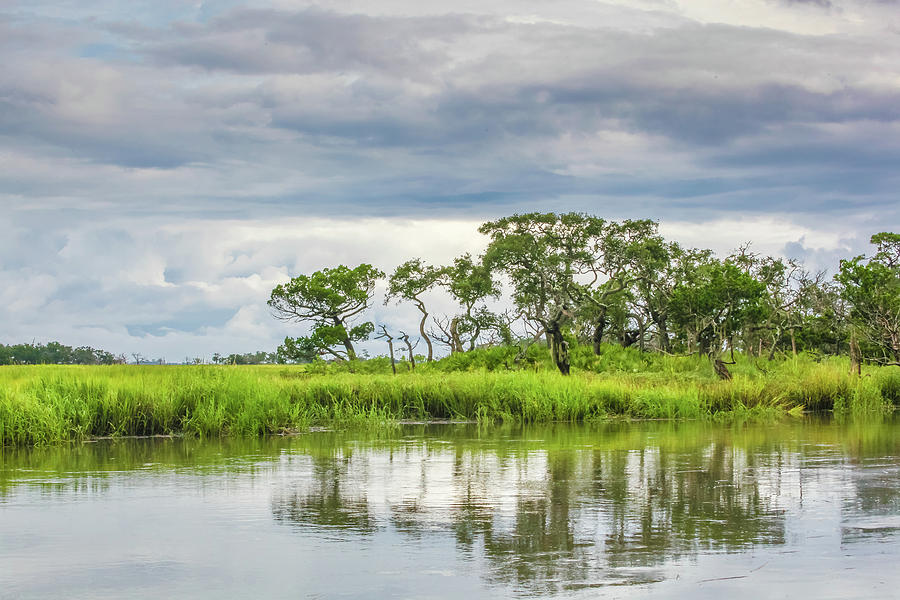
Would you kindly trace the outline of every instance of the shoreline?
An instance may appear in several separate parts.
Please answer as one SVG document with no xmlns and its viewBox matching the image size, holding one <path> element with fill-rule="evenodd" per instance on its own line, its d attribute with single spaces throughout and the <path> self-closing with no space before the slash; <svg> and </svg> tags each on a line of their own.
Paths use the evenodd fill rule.
<svg viewBox="0 0 900 600">
<path fill-rule="evenodd" d="M 589 422 L 619 418 L 669 420 L 770 417 L 805 411 L 889 413 L 900 403 L 900 367 L 870 369 L 861 377 L 851 376 L 839 361 L 821 362 L 801 360 L 774 365 L 771 372 L 757 374 L 749 365 L 737 365 L 733 381 L 720 381 L 702 372 L 696 361 L 681 372 L 576 372 L 567 378 L 551 371 L 466 371 L 444 372 L 424 368 L 400 374 L 305 373 L 301 367 L 250 367 L 188 366 L 167 368 L 131 366 L 93 367 L 53 366 L 8 366 L 0 368 L 0 446 L 41 445 L 97 438 L 135 436 L 261 436 L 307 431 L 312 427 L 353 427 L 377 424 Z"/>
</svg>

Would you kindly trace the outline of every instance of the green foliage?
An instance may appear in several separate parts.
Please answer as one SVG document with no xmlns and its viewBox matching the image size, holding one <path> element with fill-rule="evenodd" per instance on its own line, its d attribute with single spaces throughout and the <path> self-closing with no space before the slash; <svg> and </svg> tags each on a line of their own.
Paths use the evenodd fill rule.
<svg viewBox="0 0 900 600">
<path fill-rule="evenodd" d="M 0 344 L 0 365 L 21 364 L 72 364 L 95 365 L 108 365 L 122 362 L 122 358 L 117 358 L 110 352 L 85 346 L 74 348 L 54 341 L 46 344 L 16 344 L 6 345 Z"/>
<path fill-rule="evenodd" d="M 420 296 L 434 287 L 442 277 L 442 270 L 426 264 L 419 257 L 407 261 L 398 266 L 391 275 L 388 281 L 388 288 L 385 303 L 394 300 L 405 300 L 415 302 L 421 302 Z"/>
<path fill-rule="evenodd" d="M 856 332 L 862 337 L 867 354 L 876 360 L 900 362 L 900 234 L 883 232 L 872 236 L 871 241 L 879 249 L 869 260 L 863 256 L 841 261 L 839 273 L 834 277 L 842 286 L 842 294 L 851 306 L 850 317 Z"/>
<path fill-rule="evenodd" d="M 762 312 L 762 300 L 765 286 L 736 264 L 707 257 L 704 261 L 694 266 L 674 288 L 671 294 L 669 312 L 672 322 L 682 327 L 688 336 L 689 343 L 695 344 L 692 350 L 698 350 L 704 354 L 717 349 L 748 322 L 759 318 Z"/>
<path fill-rule="evenodd" d="M 528 311 L 531 317 L 540 320 L 549 320 L 552 313 L 557 307 L 570 302 L 575 286 L 574 278 L 580 266 L 593 260 L 590 248 L 599 246 L 605 220 L 578 213 L 558 215 L 551 213 L 528 213 L 504 218 L 483 224 L 478 231 L 490 236 L 491 241 L 485 255 L 485 264 L 506 274 L 513 285 L 513 300 L 520 309 Z"/>
<path fill-rule="evenodd" d="M 452 265 L 441 268 L 439 283 L 446 288 L 450 295 L 461 307 L 462 313 L 443 320 L 438 320 L 437 324 L 443 333 L 443 338 L 438 333 L 438 338 L 448 346 L 453 353 L 474 349 L 482 333 L 498 325 L 497 317 L 487 309 L 484 303 L 487 299 L 499 297 L 500 289 L 490 267 L 481 262 L 473 260 L 469 253 L 455 259 Z"/>
<path fill-rule="evenodd" d="M 319 350 L 320 346 L 317 342 L 309 337 L 300 337 L 296 338 L 286 337 L 281 345 L 277 349 L 276 354 L 278 363 L 309 363 L 318 358 Z"/>
<path fill-rule="evenodd" d="M 278 318 L 288 321 L 309 322 L 314 326 L 311 335 L 306 338 L 294 340 L 293 344 L 284 344 L 282 352 L 287 356 L 306 357 L 308 348 L 313 347 L 318 354 L 328 354 L 340 359 L 355 360 L 356 352 L 352 342 L 367 339 L 374 329 L 373 323 L 364 323 L 348 328 L 349 320 L 368 309 L 374 290 L 375 282 L 384 276 L 383 272 L 368 264 L 362 264 L 352 269 L 342 265 L 332 269 L 326 268 L 309 275 L 299 275 L 273 289 L 268 304 Z"/>
</svg>

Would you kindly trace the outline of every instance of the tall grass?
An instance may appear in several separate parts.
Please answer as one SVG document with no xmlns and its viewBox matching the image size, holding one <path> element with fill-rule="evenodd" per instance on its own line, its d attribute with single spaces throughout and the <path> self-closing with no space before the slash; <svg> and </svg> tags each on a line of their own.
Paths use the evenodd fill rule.
<svg viewBox="0 0 900 600">
<path fill-rule="evenodd" d="M 298 430 L 317 425 L 443 419 L 529 423 L 559 421 L 589 421 L 617 415 L 638 418 L 703 418 L 719 414 L 777 414 L 797 409 L 884 413 L 900 403 L 900 368 L 869 369 L 862 377 L 849 376 L 847 363 L 839 358 L 818 362 L 804 357 L 760 365 L 741 358 L 733 368 L 734 381 L 718 381 L 705 359 L 655 356 L 615 348 L 598 357 L 577 353 L 572 377 L 563 377 L 537 360 L 522 370 L 512 370 L 508 360 L 495 360 L 493 372 L 478 362 L 478 354 L 428 365 L 398 375 L 342 372 L 336 369 L 312 373 L 302 367 L 274 366 L 0 366 L 0 445 L 46 444 L 89 437 L 166 434 L 257 436 Z"/>
</svg>

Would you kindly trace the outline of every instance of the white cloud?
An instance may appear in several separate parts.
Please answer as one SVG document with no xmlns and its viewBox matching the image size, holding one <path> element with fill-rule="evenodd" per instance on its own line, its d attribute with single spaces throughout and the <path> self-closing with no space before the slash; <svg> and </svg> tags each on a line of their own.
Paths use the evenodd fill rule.
<svg viewBox="0 0 900 600">
<path fill-rule="evenodd" d="M 433 264 L 445 264 L 464 252 L 481 253 L 487 240 L 476 231 L 480 220 L 354 219 L 293 218 L 232 220 L 182 219 L 175 222 L 156 219 L 121 219 L 105 223 L 68 223 L 41 235 L 66 239 L 60 250 L 37 266 L 3 270 L 0 300 L 7 309 L 1 326 L 5 343 L 35 339 L 108 348 L 115 352 L 135 352 L 170 359 L 263 349 L 273 350 L 285 335 L 301 335 L 305 326 L 280 323 L 270 315 L 265 303 L 273 287 L 291 276 L 342 263 L 352 265 L 367 261 L 388 273 L 406 258 L 419 257 Z M 786 216 L 737 219 L 729 218 L 698 222 L 663 221 L 661 233 L 688 246 L 709 247 L 724 255 L 746 240 L 753 240 L 755 251 L 780 255 L 802 249 L 818 268 L 817 262 L 855 253 L 865 241 L 856 236 L 860 224 L 845 222 L 830 225 L 799 223 Z M 394 329 L 417 332 L 419 314 L 409 305 L 382 305 L 384 285 L 380 285 L 369 317 Z M 452 301 L 437 291 L 428 300 L 435 315 L 453 311 Z M 363 346 L 378 354 L 384 350 L 377 341 Z"/>
<path fill-rule="evenodd" d="M 0 289 L 2 341 L 47 339 L 173 357 L 272 348 L 290 329 L 266 316 L 265 301 L 271 288 L 291 275 L 333 265 L 369 262 L 386 270 L 414 255 L 439 264 L 484 247 L 477 223 L 512 212 L 585 210 L 609 218 L 659 218 L 664 232 L 682 242 L 726 253 L 747 239 L 766 253 L 800 253 L 816 268 L 834 265 L 838 256 L 862 252 L 872 231 L 900 228 L 897 166 L 900 161 L 900 47 L 896 3 L 856 1 L 737 0 L 733 2 L 656 0 L 456 2 L 334 0 L 326 4 L 293 0 L 247 3 L 119 2 L 7 2 L 0 18 L 0 100 Z M 416 328 L 415 314 L 403 307 L 377 305 L 372 315 L 397 327 Z"/>
</svg>

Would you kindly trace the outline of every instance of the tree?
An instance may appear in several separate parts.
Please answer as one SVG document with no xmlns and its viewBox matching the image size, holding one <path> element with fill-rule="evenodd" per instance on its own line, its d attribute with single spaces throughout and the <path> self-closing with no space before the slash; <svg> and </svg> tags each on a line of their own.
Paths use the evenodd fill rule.
<svg viewBox="0 0 900 600">
<path fill-rule="evenodd" d="M 632 308 L 638 315 L 655 329 L 658 349 L 667 353 L 671 351 L 671 339 L 670 322 L 671 299 L 674 291 L 688 271 L 692 269 L 694 264 L 708 259 L 712 253 L 708 250 L 684 249 L 677 243 L 663 243 L 656 260 L 642 263 L 640 275 L 635 282 L 635 290 Z"/>
<path fill-rule="evenodd" d="M 409 356 L 408 360 L 410 365 L 410 370 L 415 370 L 415 362 L 414 349 L 418 344 L 418 339 L 415 344 L 412 343 L 408 334 L 401 330 L 400 331 L 400 339 L 402 339 L 407 347 Z"/>
<path fill-rule="evenodd" d="M 883 232 L 871 236 L 871 243 L 877 246 L 877 251 L 870 259 L 863 256 L 841 261 L 839 273 L 834 277 L 842 286 L 842 295 L 851 304 L 850 317 L 854 331 L 861 336 L 864 343 L 861 349 L 873 360 L 883 363 L 900 363 L 900 234 Z"/>
<path fill-rule="evenodd" d="M 451 352 L 461 352 L 474 349 L 481 334 L 495 323 L 494 316 L 483 303 L 490 297 L 497 297 L 500 291 L 489 267 L 482 262 L 476 262 L 469 253 L 455 259 L 453 264 L 441 269 L 439 283 L 447 289 L 451 296 L 462 308 L 462 313 L 441 320 L 434 319 L 441 332 L 438 337 L 451 348 Z"/>
<path fill-rule="evenodd" d="M 433 361 L 433 346 L 425 328 L 429 314 L 422 296 L 437 284 L 442 274 L 442 270 L 426 264 L 421 259 L 417 258 L 405 262 L 396 268 L 388 280 L 388 290 L 385 300 L 385 304 L 394 299 L 398 301 L 402 300 L 411 301 L 422 314 L 419 326 L 420 335 L 427 345 L 427 358 L 429 362 Z"/>
<path fill-rule="evenodd" d="M 276 362 L 280 364 L 291 363 L 309 363 L 314 361 L 319 355 L 319 350 L 315 341 L 310 337 L 302 337 L 296 338 L 286 337 L 283 343 L 276 349 Z"/>
<path fill-rule="evenodd" d="M 733 348 L 733 336 L 748 322 L 760 318 L 761 304 L 765 286 L 730 260 L 721 261 L 705 255 L 701 261 L 685 270 L 680 281 L 672 291 L 670 302 L 670 312 L 673 322 L 681 326 L 686 334 L 689 353 L 695 351 L 717 357 L 726 342 Z"/>
<path fill-rule="evenodd" d="M 393 374 L 396 375 L 397 373 L 396 368 L 396 364 L 394 352 L 393 343 L 394 337 L 390 335 L 387 330 L 385 325 L 380 325 L 381 333 L 376 336 L 377 339 L 386 339 L 389 349 L 389 354 L 391 362 L 391 366 Z"/>
<path fill-rule="evenodd" d="M 326 268 L 308 275 L 299 275 L 273 289 L 268 304 L 277 318 L 284 321 L 310 322 L 313 328 L 311 334 L 303 342 L 300 337 L 294 342 L 299 346 L 313 346 L 318 354 L 327 354 L 339 360 L 356 360 L 357 354 L 352 342 L 368 339 L 375 327 L 370 321 L 350 327 L 353 318 L 369 308 L 374 291 L 375 282 L 384 276 L 383 272 L 368 264 L 362 264 L 352 269 L 342 265 L 332 269 Z"/>
<path fill-rule="evenodd" d="M 622 308 L 632 295 L 629 290 L 639 281 L 649 277 L 665 264 L 667 257 L 665 243 L 658 233 L 658 224 L 650 220 L 605 221 L 599 218 L 585 215 L 571 214 L 562 216 L 569 224 L 569 238 L 566 242 L 577 267 L 579 274 L 590 278 L 587 282 L 577 279 L 572 289 L 582 315 L 592 320 L 593 326 L 592 344 L 595 353 L 600 355 L 604 331 L 609 322 L 609 313 L 613 307 Z M 639 316 L 625 313 L 620 315 L 621 326 L 620 337 L 625 345 L 629 345 L 624 327 L 629 317 L 635 317 L 642 325 L 638 328 L 643 330 L 643 323 Z M 584 244 L 584 249 L 577 248 L 579 243 Z"/>
<path fill-rule="evenodd" d="M 488 268 L 500 270 L 507 275 L 513 288 L 513 301 L 526 318 L 540 324 L 548 338 L 555 363 L 562 374 L 567 375 L 569 371 L 568 346 L 564 334 L 573 316 L 572 299 L 578 267 L 587 260 L 585 236 L 593 234 L 593 229 L 587 232 L 583 226 L 584 216 L 574 213 L 558 216 L 553 213 L 530 213 L 508 217 L 483 224 L 478 230 L 492 239 L 483 259 Z"/>
</svg>

